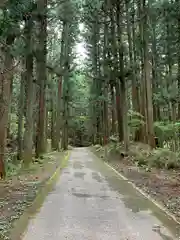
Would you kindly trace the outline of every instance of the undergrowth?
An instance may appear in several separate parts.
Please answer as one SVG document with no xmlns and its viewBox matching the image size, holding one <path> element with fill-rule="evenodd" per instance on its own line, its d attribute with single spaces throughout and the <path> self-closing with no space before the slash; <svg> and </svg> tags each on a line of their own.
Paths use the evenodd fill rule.
<svg viewBox="0 0 180 240">
<path fill-rule="evenodd" d="M 127 159 L 131 161 L 136 165 L 141 167 L 145 167 L 147 169 L 153 168 L 164 169 L 176 169 L 180 168 L 180 153 L 174 152 L 166 148 L 157 148 L 152 150 L 148 145 L 140 143 L 131 143 L 130 145 L 128 154 L 124 157 L 125 161 Z M 110 156 L 114 155 L 119 156 L 119 159 L 122 159 L 123 147 L 120 143 L 116 142 L 111 142 L 107 145 L 108 153 L 108 158 L 111 159 Z M 104 158 L 104 147 L 100 146 L 101 145 L 96 145 L 95 147 L 97 152 L 100 152 L 100 157 Z"/>
</svg>

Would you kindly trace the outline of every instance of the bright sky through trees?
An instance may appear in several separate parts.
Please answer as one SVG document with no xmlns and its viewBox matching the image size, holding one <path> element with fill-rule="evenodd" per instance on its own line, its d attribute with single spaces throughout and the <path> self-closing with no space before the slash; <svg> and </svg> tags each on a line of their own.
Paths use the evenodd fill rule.
<svg viewBox="0 0 180 240">
<path fill-rule="evenodd" d="M 82 23 L 79 24 L 80 35 L 78 37 L 78 42 L 75 48 L 76 48 L 77 58 L 77 62 L 79 63 L 80 61 L 82 64 L 87 55 L 85 47 L 85 43 L 83 38 L 82 35 L 81 35 L 84 29 L 84 24 Z"/>
</svg>

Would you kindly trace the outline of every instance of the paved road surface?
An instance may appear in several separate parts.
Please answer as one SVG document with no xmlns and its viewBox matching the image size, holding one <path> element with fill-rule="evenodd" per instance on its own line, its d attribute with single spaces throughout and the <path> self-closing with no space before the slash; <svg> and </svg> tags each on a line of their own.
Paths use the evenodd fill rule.
<svg viewBox="0 0 180 240">
<path fill-rule="evenodd" d="M 102 161 L 98 159 L 86 148 L 78 148 L 73 150 L 70 157 L 68 166 L 63 171 L 53 191 L 47 197 L 39 213 L 31 220 L 24 236 L 24 240 L 173 240 L 178 239 L 175 235 L 177 231 L 177 225 L 151 203 L 145 199 L 126 181 L 122 179 L 112 170 L 105 165 Z"/>
</svg>

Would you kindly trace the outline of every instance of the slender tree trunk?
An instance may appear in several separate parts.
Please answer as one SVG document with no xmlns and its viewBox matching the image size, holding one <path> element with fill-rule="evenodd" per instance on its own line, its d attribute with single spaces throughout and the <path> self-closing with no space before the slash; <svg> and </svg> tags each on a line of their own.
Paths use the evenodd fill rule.
<svg viewBox="0 0 180 240">
<path fill-rule="evenodd" d="M 152 25 L 152 85 L 153 93 L 157 93 L 158 87 L 158 78 L 157 61 L 158 61 L 157 52 L 156 34 L 155 27 L 156 27 L 155 24 L 157 24 L 153 22 Z M 153 104 L 153 111 L 154 121 L 159 121 L 160 119 L 160 109 L 157 103 L 155 104 Z"/>
<path fill-rule="evenodd" d="M 171 27 L 169 15 L 169 13 L 166 9 L 165 13 L 166 19 L 166 49 L 167 53 L 166 51 L 167 68 L 166 70 L 168 78 L 167 79 L 167 90 L 169 90 L 169 86 L 170 87 L 172 83 L 173 85 L 172 76 L 172 58 L 170 44 L 171 44 L 170 41 L 170 35 Z M 168 109 L 169 119 L 171 122 L 172 118 L 172 108 L 173 106 L 171 101 L 169 101 L 168 104 Z"/>
<path fill-rule="evenodd" d="M 56 136 L 55 149 L 57 150 L 61 150 L 59 149 L 60 145 L 60 139 L 61 123 L 62 119 L 61 118 L 62 96 L 62 77 L 59 77 L 58 82 L 58 87 L 57 104 L 57 111 L 56 128 Z M 67 27 L 67 23 L 65 22 L 63 22 L 62 36 L 61 43 L 61 52 L 60 61 L 60 65 L 61 69 L 63 67 L 64 57 L 65 39 L 65 38 L 67 34 L 66 32 L 68 31 Z"/>
<path fill-rule="evenodd" d="M 178 20 L 178 72 L 177 76 L 178 84 L 178 92 L 180 97 L 180 4 L 178 0 L 178 7 L 179 11 Z M 180 99 L 178 102 L 178 120 L 180 120 Z"/>
<path fill-rule="evenodd" d="M 21 75 L 21 83 L 20 88 L 19 99 L 18 116 L 18 152 L 17 156 L 18 160 L 22 160 L 23 156 L 23 127 L 24 129 L 23 122 L 24 113 L 25 97 L 25 66 L 25 62 L 23 58 L 22 65 L 23 71 Z"/>
<path fill-rule="evenodd" d="M 64 122 L 62 136 L 62 148 L 65 150 L 69 149 L 68 148 L 68 119 L 69 111 L 68 106 L 69 94 L 68 85 L 69 77 L 67 76 L 65 76 L 63 86 L 63 118 Z"/>
<path fill-rule="evenodd" d="M 179 0 L 176 0 L 177 7 L 178 11 L 177 22 L 178 26 L 177 24 L 178 28 L 177 30 L 178 34 L 178 50 L 177 54 L 178 60 L 178 71 L 177 75 L 178 89 L 178 93 L 180 97 L 180 4 Z M 178 102 L 178 120 L 180 120 L 180 99 Z"/>
<path fill-rule="evenodd" d="M 156 148 L 154 134 L 153 117 L 153 113 L 152 94 L 152 84 L 150 76 L 150 65 L 149 61 L 148 44 L 147 28 L 148 26 L 148 8 L 145 0 L 143 0 L 143 11 L 142 11 L 144 15 L 143 20 L 143 37 L 144 55 L 144 84 L 146 96 L 146 110 L 145 108 L 146 114 L 147 133 L 148 138 L 148 142 L 152 148 Z"/>
<path fill-rule="evenodd" d="M 98 19 L 98 15 L 97 17 L 95 12 L 95 21 L 93 25 L 92 32 L 93 37 L 92 38 L 92 56 L 93 74 L 94 75 L 93 82 L 92 90 L 93 96 L 93 100 L 92 98 L 93 103 L 92 112 L 93 130 L 93 143 L 95 144 L 99 144 L 100 142 L 100 131 L 99 120 L 100 114 L 99 105 L 99 100 L 98 98 L 100 94 L 99 89 L 99 83 L 98 76 L 99 78 L 98 66 L 99 62 L 98 61 L 98 52 L 99 54 L 98 48 L 99 34 Z"/>
<path fill-rule="evenodd" d="M 54 150 L 58 149 L 55 147 L 57 147 L 56 132 L 57 116 L 57 105 L 56 107 L 57 103 L 56 102 L 57 96 L 55 88 L 54 78 L 53 81 L 51 83 L 51 148 Z"/>
<path fill-rule="evenodd" d="M 104 62 L 103 66 L 104 80 L 104 84 L 103 89 L 104 87 L 104 94 L 103 92 L 104 97 L 103 106 L 103 112 L 102 125 L 104 129 L 103 144 L 106 145 L 108 144 L 109 134 L 108 117 L 108 96 L 109 82 L 109 78 L 110 72 L 107 60 L 107 56 L 109 56 L 108 43 L 108 25 L 105 17 L 104 30 L 104 38 L 103 55 L 103 62 Z M 104 9 L 107 14 L 108 14 L 108 0 L 105 0 L 105 9 Z"/>
<path fill-rule="evenodd" d="M 117 27 L 118 35 L 119 53 L 119 58 L 120 76 L 120 89 L 121 99 L 122 113 L 122 117 L 121 121 L 123 122 L 123 134 L 124 146 L 126 153 L 128 150 L 129 146 L 128 119 L 127 114 L 128 110 L 127 106 L 126 87 L 125 77 L 124 72 L 124 55 L 123 51 L 122 32 L 122 19 L 123 9 L 120 1 L 118 1 L 117 4 Z"/>
<path fill-rule="evenodd" d="M 38 157 L 46 151 L 47 144 L 46 133 L 45 131 L 46 127 L 46 94 L 45 88 L 46 90 L 47 77 L 46 66 L 47 38 L 47 12 L 46 14 L 47 8 L 47 0 L 38 0 L 39 21 L 39 41 L 37 59 L 37 81 L 40 87 L 39 90 L 39 109 L 37 129 L 37 142 L 36 157 Z"/>
<path fill-rule="evenodd" d="M 115 88 L 116 90 L 116 109 L 117 117 L 118 127 L 118 131 L 119 141 L 122 142 L 123 140 L 123 132 L 122 117 L 122 109 L 120 99 L 120 86 L 118 81 L 117 80 Z"/>
<path fill-rule="evenodd" d="M 10 90 L 10 101 L 9 106 L 10 110 L 9 108 L 8 121 L 7 136 L 7 138 L 11 138 L 11 105 L 13 90 L 13 77 L 12 75 Z"/>
<path fill-rule="evenodd" d="M 138 8 L 139 26 L 139 30 L 141 47 L 139 52 L 140 54 L 141 63 L 140 80 L 140 91 L 139 89 L 140 99 L 139 101 L 140 105 L 140 112 L 144 119 L 145 124 L 139 129 L 139 140 L 142 142 L 148 143 L 148 135 L 147 110 L 146 112 L 147 108 L 146 87 L 145 68 L 145 57 L 144 59 L 145 53 L 145 47 L 144 30 L 144 26 L 146 25 L 144 22 L 146 16 L 145 15 L 144 10 L 145 12 L 144 5 L 144 0 L 140 0 L 139 2 L 138 0 Z"/>
<path fill-rule="evenodd" d="M 129 8 L 130 10 L 129 4 L 129 0 L 126 0 L 126 7 L 127 29 L 128 41 L 129 51 L 129 55 L 130 65 L 132 73 L 132 97 L 133 101 L 132 102 L 133 106 L 133 110 L 137 112 L 138 112 L 138 98 L 137 93 L 138 95 L 137 89 L 137 85 L 135 69 L 136 66 L 135 65 L 136 63 L 134 62 L 133 55 L 133 48 L 132 35 L 130 19 Z M 132 21 L 133 21 L 133 25 L 132 28 L 136 29 L 135 28 L 134 23 L 134 15 Z M 134 53 L 135 55 L 135 50 Z"/>
<path fill-rule="evenodd" d="M 13 61 L 13 55 L 12 57 L 9 47 L 13 44 L 15 37 L 11 35 L 9 35 L 6 40 L 6 44 L 7 46 L 4 50 L 3 48 L 4 61 L 4 65 L 2 69 L 2 71 L 0 75 L 0 96 L 1 100 L 0 105 L 0 178 L 4 178 L 6 174 L 5 169 L 5 150 L 7 137 L 8 117 L 10 107 L 10 103 L 11 95 L 10 97 L 11 91 L 11 85 L 13 73 L 12 69 Z"/>
<path fill-rule="evenodd" d="M 113 136 L 116 132 L 116 121 L 115 106 L 116 108 L 115 97 L 114 88 L 113 84 L 110 85 L 111 89 L 111 108 L 112 122 L 112 126 L 111 133 Z"/>
<path fill-rule="evenodd" d="M 65 72 L 63 80 L 63 120 L 62 139 L 62 148 L 65 150 L 69 149 L 68 148 L 68 128 L 69 110 L 69 78 L 70 60 L 70 50 L 71 38 L 69 34 L 70 34 L 70 24 L 67 22 L 66 21 L 65 27 L 64 40 L 65 44 L 64 49 L 64 62 Z"/>
<path fill-rule="evenodd" d="M 140 71 L 138 66 L 137 68 L 137 59 L 138 53 L 136 43 L 136 26 L 135 11 L 136 7 L 135 4 L 135 0 L 133 0 L 132 11 L 132 41 L 133 55 L 133 59 L 134 67 L 133 65 L 134 76 L 133 80 L 132 92 L 133 108 L 136 112 L 141 113 L 140 96 Z M 142 127 L 140 127 L 135 133 L 134 141 L 140 141 L 142 138 L 143 140 L 142 133 Z"/>
<path fill-rule="evenodd" d="M 120 99 L 120 86 L 119 79 L 117 79 L 118 71 L 118 63 L 117 44 L 117 40 L 115 28 L 115 20 L 113 7 L 112 5 L 110 10 L 111 28 L 111 34 L 112 38 L 111 43 L 113 59 L 114 59 L 113 62 L 114 67 L 113 76 L 115 76 L 114 83 L 115 83 L 116 99 L 116 111 L 118 127 L 118 133 L 119 141 L 121 142 L 123 139 L 123 133 L 122 116 L 122 111 Z"/>
<path fill-rule="evenodd" d="M 101 64 L 101 59 L 100 61 L 101 53 L 101 49 L 99 45 L 99 44 L 97 44 L 96 49 L 97 57 L 96 55 L 97 69 L 97 91 L 97 110 L 97 136 L 98 144 L 102 145 L 103 143 L 103 109 L 103 103 L 102 99 L 103 95 L 103 84 L 102 80 L 98 80 L 102 75 L 103 74 L 101 69 L 103 68 L 103 64 Z M 100 39 L 100 30 L 98 25 L 97 30 L 98 38 L 96 39 Z M 96 24 L 98 24 L 97 22 Z M 98 43 L 98 41 L 96 42 Z"/>
<path fill-rule="evenodd" d="M 26 55 L 27 53 L 26 60 L 26 64 L 25 62 L 26 67 L 25 78 L 27 90 L 26 101 L 26 114 L 25 123 L 24 142 L 24 147 L 23 160 L 25 164 L 29 164 L 32 160 L 33 140 L 33 112 L 34 96 L 33 77 L 33 63 L 32 44 L 32 34 L 33 22 L 32 18 L 30 18 L 26 20 L 25 30 L 26 44 Z"/>
</svg>

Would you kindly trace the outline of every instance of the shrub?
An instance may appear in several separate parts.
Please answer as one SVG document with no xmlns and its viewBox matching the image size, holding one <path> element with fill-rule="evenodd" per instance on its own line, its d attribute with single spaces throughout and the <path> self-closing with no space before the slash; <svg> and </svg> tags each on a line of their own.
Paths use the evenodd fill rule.
<svg viewBox="0 0 180 240">
<path fill-rule="evenodd" d="M 161 149 L 161 148 L 159 149 L 155 149 L 152 153 L 148 160 L 150 166 L 153 167 L 159 168 L 172 169 L 179 168 L 180 166 L 179 158 L 178 154 L 173 152 L 166 148 Z"/>
<path fill-rule="evenodd" d="M 138 112 L 131 110 L 129 110 L 128 113 L 128 123 L 131 135 L 132 135 L 132 139 L 134 139 L 134 136 L 137 130 L 139 130 L 141 126 L 143 126 L 145 124 L 144 119 L 144 117 Z"/>
<path fill-rule="evenodd" d="M 162 147 L 166 146 L 166 147 L 170 145 L 171 150 L 175 150 L 174 145 L 177 145 L 178 135 L 180 131 L 180 122 L 172 123 L 174 122 L 165 121 L 167 122 L 155 122 L 154 125 L 155 134 L 158 138 L 160 140 L 161 144 Z"/>
</svg>

